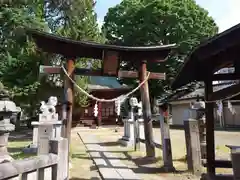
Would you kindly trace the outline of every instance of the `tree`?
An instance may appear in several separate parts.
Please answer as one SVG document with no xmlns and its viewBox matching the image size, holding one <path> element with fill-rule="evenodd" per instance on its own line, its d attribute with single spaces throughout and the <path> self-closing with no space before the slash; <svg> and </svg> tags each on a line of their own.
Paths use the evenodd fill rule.
<svg viewBox="0 0 240 180">
<path fill-rule="evenodd" d="M 49 27 L 51 27 L 52 31 L 57 34 L 63 36 L 76 40 L 87 41 L 101 42 L 103 43 L 105 39 L 100 32 L 97 22 L 97 16 L 94 11 L 95 1 L 91 0 L 81 0 L 67 1 L 49 0 L 46 4 L 47 15 L 46 18 L 49 23 Z M 82 68 L 86 68 L 90 63 L 93 68 L 97 68 L 101 66 L 100 61 L 94 61 L 84 58 L 80 58 L 82 59 L 77 59 L 76 67 Z M 87 97 L 83 94 L 76 91 L 75 96 L 78 104 L 83 105 L 87 105 Z M 76 81 L 79 86 L 87 90 L 88 77 L 83 77 L 77 76 Z"/>
<path fill-rule="evenodd" d="M 159 96 L 162 92 L 170 90 L 169 84 L 176 74 L 178 70 L 183 63 L 186 56 L 192 49 L 195 46 L 205 39 L 214 35 L 218 32 L 218 28 L 215 23 L 212 17 L 209 16 L 207 11 L 196 4 L 195 0 L 123 0 L 120 4 L 110 9 L 104 19 L 103 30 L 109 43 L 113 44 L 133 46 L 142 45 L 159 45 L 177 43 L 178 48 L 174 55 L 171 56 L 165 64 L 152 64 L 148 65 L 148 69 L 155 72 L 167 72 L 167 80 L 165 81 L 152 80 L 149 84 L 149 88 L 152 96 Z M 133 63 L 122 66 L 123 69 L 132 69 L 136 68 Z M 125 80 L 125 83 L 134 84 L 133 80 Z"/>
<path fill-rule="evenodd" d="M 30 103 L 36 100 L 35 96 L 39 85 L 37 74 L 39 65 L 43 59 L 41 54 L 35 51 L 34 44 L 27 37 L 24 31 L 24 27 L 32 27 L 43 30 L 43 29 L 47 28 L 40 16 L 39 18 L 40 9 L 36 10 L 40 4 L 28 4 L 21 1 L 12 3 L 14 2 L 9 1 L 8 3 L 2 3 L 0 9 L 0 62 L 0 80 L 6 87 L 10 92 L 16 103 L 19 104 Z"/>
</svg>

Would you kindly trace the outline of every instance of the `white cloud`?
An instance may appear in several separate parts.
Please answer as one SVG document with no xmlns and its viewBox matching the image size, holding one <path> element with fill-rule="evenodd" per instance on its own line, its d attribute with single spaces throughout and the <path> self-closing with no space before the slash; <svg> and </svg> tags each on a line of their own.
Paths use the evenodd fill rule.
<svg viewBox="0 0 240 180">
<path fill-rule="evenodd" d="M 227 3 L 226 4 L 227 10 L 225 12 L 221 12 L 225 15 L 223 17 L 218 19 L 217 22 L 220 28 L 220 32 L 230 28 L 231 27 L 239 23 L 240 23 L 240 10 L 239 12 L 240 4 L 240 0 L 228 0 L 223 2 Z"/>
<path fill-rule="evenodd" d="M 240 13 L 239 9 L 240 5 L 240 0 L 196 0 L 197 3 L 208 11 L 211 16 L 212 16 L 219 27 L 219 32 L 221 32 L 232 27 L 233 26 L 239 23 L 240 23 Z"/>
<path fill-rule="evenodd" d="M 99 27 L 101 30 L 101 28 L 103 24 L 103 20 L 100 18 L 98 18 L 97 21 Z"/>
</svg>

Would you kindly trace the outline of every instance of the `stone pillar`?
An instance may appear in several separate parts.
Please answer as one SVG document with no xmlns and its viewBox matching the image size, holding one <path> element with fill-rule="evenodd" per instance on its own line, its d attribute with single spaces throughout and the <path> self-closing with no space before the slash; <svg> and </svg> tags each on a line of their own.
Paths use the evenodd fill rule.
<svg viewBox="0 0 240 180">
<path fill-rule="evenodd" d="M 162 143 L 163 157 L 164 165 L 163 167 L 166 172 L 171 172 L 175 170 L 174 166 L 173 165 L 172 155 L 172 151 L 170 135 L 169 120 L 169 116 L 167 111 L 162 113 L 165 115 L 157 115 L 160 117 L 158 117 L 160 121 L 161 139 Z"/>
<path fill-rule="evenodd" d="M 38 129 L 39 123 L 37 122 L 32 122 L 31 124 L 33 127 L 33 140 L 32 147 L 33 147 L 37 148 L 38 140 Z"/>
<path fill-rule="evenodd" d="M 128 119 L 123 119 L 124 127 L 124 136 L 123 134 L 122 140 L 124 140 L 128 141 L 129 139 L 129 132 Z"/>
<path fill-rule="evenodd" d="M 145 140 L 144 126 L 144 120 L 142 119 L 138 119 L 139 131 L 139 133 L 140 139 Z"/>
</svg>

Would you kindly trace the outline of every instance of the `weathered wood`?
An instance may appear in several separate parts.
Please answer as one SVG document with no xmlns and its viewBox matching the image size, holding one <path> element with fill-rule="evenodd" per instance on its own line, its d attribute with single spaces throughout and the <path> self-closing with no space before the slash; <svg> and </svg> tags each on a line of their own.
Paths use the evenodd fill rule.
<svg viewBox="0 0 240 180">
<path fill-rule="evenodd" d="M 65 88 L 64 86 L 65 92 L 64 91 L 65 95 L 66 102 L 68 102 L 67 112 L 67 116 L 66 129 L 64 138 L 67 138 L 68 140 L 68 153 L 67 151 L 68 157 L 68 161 L 66 162 L 69 162 L 70 143 L 71 137 L 72 119 L 73 108 L 74 98 L 74 86 L 73 84 L 67 76 L 65 76 Z M 67 72 L 69 76 L 73 79 L 74 79 L 74 75 L 75 63 L 73 59 L 68 59 L 67 62 Z M 67 172 L 67 180 L 69 176 L 69 172 Z M 68 167 L 69 163 L 67 163 L 67 169 L 69 169 Z"/>
<path fill-rule="evenodd" d="M 189 119 L 184 121 L 185 136 L 186 142 L 187 158 L 188 170 L 197 175 L 200 175 L 201 173 L 201 169 L 202 165 L 201 160 L 201 154 L 200 143 L 199 130 L 198 121 L 193 119 Z"/>
<path fill-rule="evenodd" d="M 62 72 L 62 71 L 61 67 L 57 66 L 56 67 L 52 66 L 50 66 L 40 65 L 39 69 L 39 73 L 42 74 L 58 74 Z"/>
<path fill-rule="evenodd" d="M 240 85 L 240 84 L 235 84 L 237 85 L 233 85 L 223 89 L 215 92 L 209 93 L 209 100 L 207 101 L 214 101 L 228 97 L 237 93 L 239 93 Z"/>
<path fill-rule="evenodd" d="M 36 171 L 38 169 L 42 168 L 49 167 L 58 163 L 58 159 L 57 155 L 53 154 L 50 154 L 46 155 L 39 155 L 38 157 L 21 160 L 17 160 L 12 162 L 0 164 L 0 179 L 6 179 L 10 177 L 14 177 L 24 173 Z"/>
<path fill-rule="evenodd" d="M 104 51 L 103 64 L 103 74 L 110 75 L 116 75 L 119 67 L 119 65 L 118 52 L 114 51 Z"/>
<path fill-rule="evenodd" d="M 172 154 L 171 141 L 170 134 L 169 119 L 168 115 L 164 117 L 164 120 L 160 120 L 160 127 L 161 133 L 162 147 L 163 155 L 164 167 L 165 171 L 173 171 L 174 169 L 173 165 Z"/>
<path fill-rule="evenodd" d="M 215 159 L 215 150 L 214 131 L 214 107 L 213 103 L 206 103 L 205 111 L 206 121 L 206 138 L 207 148 L 206 146 L 207 152 L 207 173 L 210 175 L 215 175 L 215 169 L 214 165 Z M 210 80 L 206 81 L 205 82 L 205 100 L 207 101 L 211 100 L 210 99 L 209 95 L 213 93 L 213 88 L 212 81 Z"/>
<path fill-rule="evenodd" d="M 141 87 L 140 89 L 141 95 L 143 113 L 144 125 L 145 139 L 146 151 L 146 155 L 149 157 L 155 157 L 155 148 L 153 138 L 153 133 L 151 117 L 151 109 L 149 95 L 148 81 L 146 81 Z M 139 67 L 139 77 L 140 83 L 144 81 L 145 80 L 147 71 L 146 62 L 142 62 Z"/>
<path fill-rule="evenodd" d="M 138 78 L 138 72 L 136 71 L 129 71 L 119 70 L 117 74 L 110 74 L 105 72 L 105 74 L 104 75 L 101 69 L 96 70 L 86 69 L 79 68 L 75 68 L 74 73 L 75 75 L 90 76 L 117 76 L 120 78 Z M 41 72 L 47 74 L 60 74 L 62 71 L 61 67 L 45 66 L 43 66 L 39 69 L 42 69 Z M 149 79 L 154 79 L 165 80 L 166 78 L 166 74 L 164 73 L 157 73 L 151 72 Z"/>
<path fill-rule="evenodd" d="M 70 143 L 71 134 L 72 122 L 73 103 L 74 102 L 73 98 L 74 92 L 74 86 L 72 82 L 66 76 L 66 100 L 69 104 L 67 110 L 67 117 L 66 134 L 66 138 L 68 139 L 68 143 Z M 74 79 L 74 64 L 75 64 L 74 60 L 70 59 L 68 59 L 67 62 L 67 71 L 68 75 Z"/>
</svg>

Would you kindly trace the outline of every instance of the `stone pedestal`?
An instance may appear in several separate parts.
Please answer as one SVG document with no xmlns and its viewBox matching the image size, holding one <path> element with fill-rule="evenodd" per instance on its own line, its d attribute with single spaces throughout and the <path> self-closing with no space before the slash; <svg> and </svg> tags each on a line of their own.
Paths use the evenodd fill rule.
<svg viewBox="0 0 240 180">
<path fill-rule="evenodd" d="M 39 117 L 39 122 L 32 122 L 33 130 L 33 140 L 32 144 L 31 144 L 27 147 L 23 149 L 23 152 L 26 153 L 36 153 L 38 152 L 39 138 L 39 129 L 42 129 L 42 127 L 47 129 L 51 128 L 51 135 L 50 139 L 60 139 L 61 137 L 61 131 L 62 121 L 58 121 L 58 114 L 51 114 L 43 115 L 45 114 L 40 114 Z"/>
<path fill-rule="evenodd" d="M 134 143 L 135 138 L 134 135 L 134 123 L 133 119 L 124 119 L 124 134 L 122 138 L 120 139 L 119 140 L 120 143 L 125 146 L 132 146 Z"/>
</svg>

